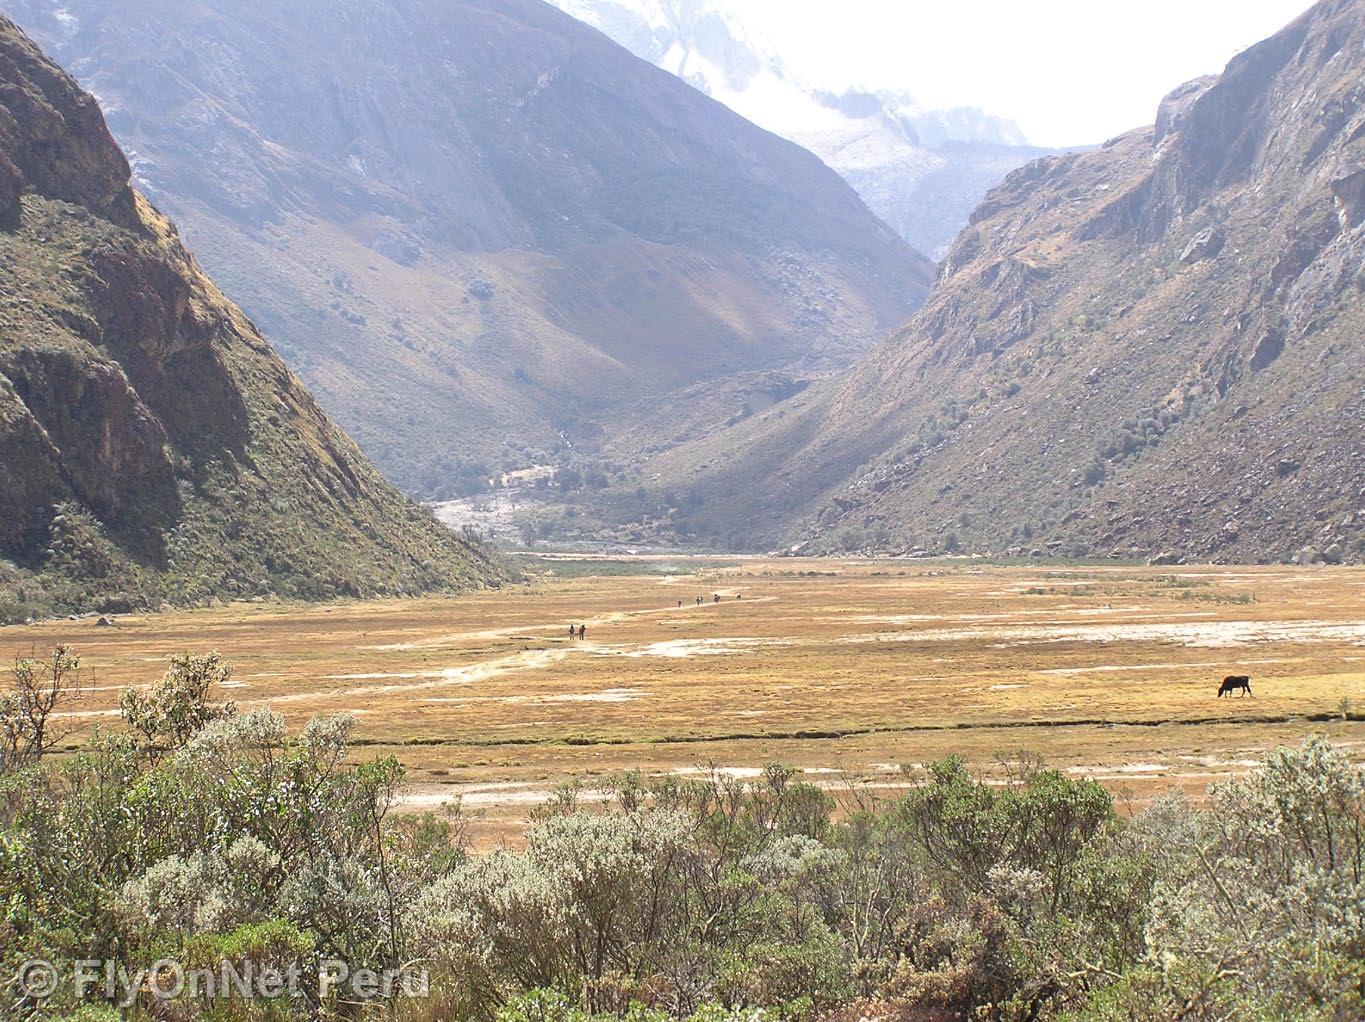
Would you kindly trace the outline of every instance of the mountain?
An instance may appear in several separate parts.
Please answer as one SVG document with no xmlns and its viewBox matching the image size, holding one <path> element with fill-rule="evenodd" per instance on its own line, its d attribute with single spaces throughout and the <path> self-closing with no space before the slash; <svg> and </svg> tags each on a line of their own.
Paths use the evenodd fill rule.
<svg viewBox="0 0 1365 1022">
<path fill-rule="evenodd" d="M 903 92 L 831 88 L 806 81 L 743 23 L 732 0 L 552 0 L 558 7 L 602 31 L 639 56 L 667 70 L 748 119 L 811 150 L 853 186 L 871 209 L 918 250 L 940 259 L 982 196 L 1011 170 L 1052 151 L 1029 146 L 1015 123 L 971 107 L 927 111 Z"/>
<path fill-rule="evenodd" d="M 268 594 L 313 597 L 474 586 L 498 578 L 497 566 L 393 490 L 329 421 L 248 320 L 214 287 L 179 242 L 174 227 L 131 187 L 129 165 L 107 130 L 98 105 L 6 19 L 0 16 L 0 613 L 0 622 L 44 611 L 127 609 L 165 600 L 180 604 Z"/>
<path fill-rule="evenodd" d="M 689 524 L 753 542 L 802 541 L 818 549 L 1029 551 L 1128 557 L 1181 556 L 1237 561 L 1365 558 L 1365 0 L 1324 0 L 1284 30 L 1235 57 L 1220 76 L 1188 82 L 1163 101 L 1154 125 L 1113 138 L 1098 151 L 1046 158 L 1014 172 L 980 204 L 943 263 L 933 295 L 907 325 L 847 375 L 816 385 L 712 438 L 681 445 L 652 459 L 646 474 L 689 494 L 688 505 L 706 509 Z"/>
<path fill-rule="evenodd" d="M 847 365 L 919 305 L 933 273 L 929 264 L 869 212 L 850 187 L 807 152 L 754 126 L 540 0 L 297 0 L 207 0 L 189 5 L 140 0 L 14 0 L 9 11 L 101 98 L 142 188 L 177 219 L 207 269 L 263 328 L 327 409 L 400 486 L 429 494 L 480 486 L 495 472 L 554 461 L 565 449 L 591 447 L 612 410 L 704 381 L 791 364 Z"/>
</svg>

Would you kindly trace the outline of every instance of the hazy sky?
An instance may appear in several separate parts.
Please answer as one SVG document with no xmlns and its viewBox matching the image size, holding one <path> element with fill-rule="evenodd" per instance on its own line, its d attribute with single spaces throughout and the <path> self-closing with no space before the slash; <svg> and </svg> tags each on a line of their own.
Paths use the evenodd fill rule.
<svg viewBox="0 0 1365 1022">
<path fill-rule="evenodd" d="M 1183 81 L 1220 70 L 1235 53 L 1277 31 L 1312 4 L 1305 0 L 994 0 L 730 0 L 804 78 L 827 77 L 830 85 L 858 84 L 906 89 L 929 108 L 971 104 L 1014 119 L 1034 143 L 1045 145 L 1093 143 L 1152 121 L 1160 98 Z"/>
</svg>

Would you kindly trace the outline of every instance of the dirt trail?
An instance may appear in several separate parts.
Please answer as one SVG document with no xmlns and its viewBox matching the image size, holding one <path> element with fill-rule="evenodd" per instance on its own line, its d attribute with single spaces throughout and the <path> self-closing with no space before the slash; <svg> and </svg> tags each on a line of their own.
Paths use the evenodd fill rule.
<svg viewBox="0 0 1365 1022">
<path fill-rule="evenodd" d="M 419 673 L 414 676 L 426 679 L 396 684 L 367 685 L 362 687 L 298 692 L 272 697 L 267 701 L 272 704 L 310 701 L 322 699 L 355 698 L 430 690 L 466 685 L 514 672 L 540 670 L 564 659 L 576 651 L 571 648 L 526 651 L 477 662 L 467 665 Z M 361 678 L 408 677 L 413 675 L 375 675 L 338 676 L 338 680 L 353 680 Z"/>
<path fill-rule="evenodd" d="M 521 634 L 544 633 L 546 637 L 558 637 L 566 630 L 568 619 L 557 622 L 525 623 L 502 628 L 472 630 L 448 633 L 416 641 L 369 646 L 363 648 L 381 651 L 405 651 L 445 646 L 467 641 L 475 641 L 505 638 Z M 575 619 L 574 623 L 584 624 L 591 630 L 596 627 L 603 627 L 635 618 L 683 611 L 695 613 L 727 604 L 714 604 L 709 597 L 702 605 L 684 599 L 682 606 L 672 605 L 624 611 L 613 611 Z M 740 602 L 746 605 L 779 601 L 779 596 L 760 596 L 738 601 L 731 599 L 730 603 Z"/>
</svg>

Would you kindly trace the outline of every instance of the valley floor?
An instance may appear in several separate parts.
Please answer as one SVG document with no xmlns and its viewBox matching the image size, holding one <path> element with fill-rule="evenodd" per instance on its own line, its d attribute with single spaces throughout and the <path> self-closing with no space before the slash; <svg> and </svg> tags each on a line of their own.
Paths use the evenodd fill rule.
<svg viewBox="0 0 1365 1022">
<path fill-rule="evenodd" d="M 235 667 L 228 697 L 244 707 L 268 702 L 297 727 L 314 713 L 356 713 L 361 755 L 395 753 L 409 770 L 408 807 L 435 807 L 458 794 L 475 818 L 476 842 L 515 841 L 531 810 L 564 782 L 580 778 L 589 801 L 594 783 L 623 770 L 685 774 L 717 768 L 743 776 L 781 760 L 846 798 L 892 796 L 909 782 L 901 767 L 960 753 L 977 769 L 1001 771 L 1000 758 L 1023 748 L 1073 775 L 1094 777 L 1137 805 L 1173 786 L 1199 796 L 1210 783 L 1247 768 L 1261 751 L 1317 731 L 1365 759 L 1365 568 L 996 567 L 972 563 L 793 559 L 540 560 L 529 583 L 473 596 L 310 606 L 268 604 L 121 618 L 110 628 L 86 619 L 0 629 L 0 650 L 11 655 L 65 641 L 83 655 L 91 684 L 69 721 L 82 733 L 116 722 L 119 691 L 157 679 L 174 652 L 217 650 Z M 1215 698 L 1225 674 L 1250 674 L 1254 697 Z M 569 623 L 587 625 L 586 640 L 569 641 Z"/>
</svg>

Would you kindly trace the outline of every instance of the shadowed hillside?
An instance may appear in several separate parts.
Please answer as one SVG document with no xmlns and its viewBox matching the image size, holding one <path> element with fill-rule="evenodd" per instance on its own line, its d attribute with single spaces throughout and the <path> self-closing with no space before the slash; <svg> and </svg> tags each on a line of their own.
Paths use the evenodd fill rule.
<svg viewBox="0 0 1365 1022">
<path fill-rule="evenodd" d="M 53 610 L 127 609 L 165 600 L 183 605 L 215 597 L 281 595 L 311 597 L 424 590 L 481 584 L 499 575 L 484 555 L 466 546 L 382 480 L 346 436 L 333 426 L 248 320 L 205 277 L 179 242 L 174 227 L 129 186 L 129 165 L 106 129 L 99 107 L 7 20 L 0 17 L 0 558 L 0 620 Z"/>
</svg>

